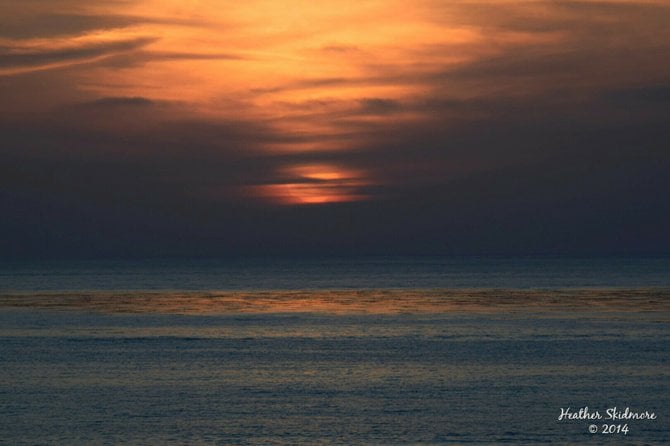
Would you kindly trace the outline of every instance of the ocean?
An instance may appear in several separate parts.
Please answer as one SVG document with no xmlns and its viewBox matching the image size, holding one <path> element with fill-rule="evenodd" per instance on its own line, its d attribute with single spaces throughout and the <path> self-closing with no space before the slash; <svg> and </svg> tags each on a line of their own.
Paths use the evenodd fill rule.
<svg viewBox="0 0 670 446">
<path fill-rule="evenodd" d="M 435 289 L 472 288 L 539 289 L 616 287 L 670 287 L 670 256 L 647 257 L 629 257 L 572 258 L 566 257 L 412 257 L 312 258 L 264 258 L 209 260 L 182 260 L 156 259 L 139 261 L 8 262 L 0 264 L 0 291 L 15 290 L 31 291 L 62 290 L 286 290 L 309 289 Z"/>
<path fill-rule="evenodd" d="M 310 445 L 649 444 L 670 444 L 670 258 L 438 258 L 290 259 L 37 263 L 7 263 L 0 266 L 0 444 L 275 445 Z"/>
</svg>

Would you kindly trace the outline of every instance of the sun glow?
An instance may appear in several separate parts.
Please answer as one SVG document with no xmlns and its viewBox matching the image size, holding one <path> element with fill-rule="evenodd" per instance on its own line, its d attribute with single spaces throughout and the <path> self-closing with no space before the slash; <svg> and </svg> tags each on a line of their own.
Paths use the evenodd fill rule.
<svg viewBox="0 0 670 446">
<path fill-rule="evenodd" d="M 371 178 L 363 172 L 359 170 L 348 169 L 333 165 L 325 164 L 305 164 L 288 167 L 282 170 L 282 180 L 276 183 L 254 187 L 252 193 L 271 201 L 283 204 L 317 204 L 338 203 L 363 200 L 369 197 L 363 192 L 364 188 L 372 183 Z"/>
<path fill-rule="evenodd" d="M 334 185 L 324 184 L 294 183 L 276 184 L 256 187 L 256 194 L 277 203 L 295 205 L 338 203 L 363 200 L 367 196 L 354 193 L 355 185 L 340 183 Z"/>
</svg>

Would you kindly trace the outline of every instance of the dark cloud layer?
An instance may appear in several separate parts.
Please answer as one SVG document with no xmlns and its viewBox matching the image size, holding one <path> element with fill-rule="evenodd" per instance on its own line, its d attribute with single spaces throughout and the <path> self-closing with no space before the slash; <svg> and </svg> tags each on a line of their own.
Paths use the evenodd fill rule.
<svg viewBox="0 0 670 446">
<path fill-rule="evenodd" d="M 665 195 L 670 188 L 667 121 L 623 125 L 607 121 L 592 125 L 554 112 L 532 117 L 528 108 L 499 122 L 480 122 L 453 133 L 430 127 L 385 129 L 394 146 L 372 144 L 352 154 L 331 153 L 327 161 L 353 163 L 394 181 L 374 191 L 378 199 L 356 203 L 287 208 L 253 203 L 233 192 L 245 184 L 272 183 L 277 168 L 292 162 L 324 161 L 324 155 L 260 155 L 252 146 L 284 136 L 252 123 L 207 124 L 168 113 L 169 120 L 151 123 L 147 110 L 156 106 L 143 98 L 106 98 L 91 105 L 146 121 L 126 136 L 107 131 L 95 120 L 106 117 L 79 114 L 76 121 L 81 128 L 69 127 L 54 118 L 3 128 L 5 145 L 0 184 L 4 234 L 2 250 L 5 256 L 72 255 L 150 256 L 157 255 L 333 254 L 454 253 L 566 253 L 665 252 L 670 245 L 665 223 L 670 220 L 670 207 Z M 83 129 L 100 125 L 97 131 Z"/>
</svg>

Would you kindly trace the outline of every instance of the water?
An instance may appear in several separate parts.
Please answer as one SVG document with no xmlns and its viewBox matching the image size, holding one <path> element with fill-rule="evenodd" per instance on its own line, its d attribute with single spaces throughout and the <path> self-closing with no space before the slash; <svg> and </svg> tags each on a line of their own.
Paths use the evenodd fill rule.
<svg viewBox="0 0 670 446">
<path fill-rule="evenodd" d="M 0 314 L 1 338 L 0 431 L 6 444 L 205 444 L 298 445 L 485 444 L 503 442 L 514 444 L 622 444 L 665 444 L 669 443 L 670 386 L 667 325 L 646 317 L 602 319 L 589 314 L 548 317 L 503 315 L 406 315 L 330 316 L 314 314 L 189 316 L 169 315 L 109 315 L 29 311 L 6 311 Z M 657 412 L 659 420 L 628 421 L 629 435 L 589 435 L 587 421 L 557 422 L 561 407 L 588 407 L 602 411 L 612 406 Z"/>
<path fill-rule="evenodd" d="M 0 290 L 38 291 L 43 290 L 266 290 L 317 289 L 372 289 L 482 288 L 537 289 L 607 287 L 670 287 L 670 257 L 638 258 L 574 258 L 552 257 L 520 258 L 490 257 L 387 257 L 383 258 L 361 258 L 202 260 L 102 261 L 78 262 L 8 263 L 0 264 Z"/>
<path fill-rule="evenodd" d="M 45 263 L 0 264 L 0 444 L 274 445 L 557 444 L 670 444 L 670 307 L 670 257 L 646 259 L 486 258 L 403 258 Z M 562 408 L 585 408 L 602 413 L 612 407 L 657 413 L 657 420 L 599 421 L 595 425 L 627 425 L 628 434 L 589 434 L 590 420 L 557 421 Z M 443 305 L 439 299 L 453 299 L 455 306 Z M 334 314 L 333 308 L 348 310 Z"/>
</svg>

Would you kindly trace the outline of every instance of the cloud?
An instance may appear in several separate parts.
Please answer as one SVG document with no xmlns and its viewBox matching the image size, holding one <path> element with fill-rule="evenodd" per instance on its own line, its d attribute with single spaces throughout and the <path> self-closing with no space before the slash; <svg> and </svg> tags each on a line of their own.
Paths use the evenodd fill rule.
<svg viewBox="0 0 670 446">
<path fill-rule="evenodd" d="M 0 37 L 12 39 L 25 39 L 55 37 L 71 35 L 80 35 L 87 32 L 116 28 L 123 28 L 145 23 L 155 23 L 155 19 L 147 17 L 112 14 L 99 15 L 91 14 L 63 13 L 40 13 L 38 14 L 19 16 L 6 15 L 0 18 Z"/>
<path fill-rule="evenodd" d="M 5 74 L 19 73 L 25 70 L 42 69 L 95 60 L 104 57 L 120 53 L 136 50 L 157 41 L 155 37 L 138 37 L 105 42 L 85 42 L 63 45 L 57 45 L 46 47 L 23 47 L 19 46 L 9 47 L 5 46 L 0 48 L 0 75 L 4 70 Z"/>
<path fill-rule="evenodd" d="M 84 104 L 85 106 L 104 107 L 124 107 L 128 106 L 135 107 L 145 107 L 154 105 L 155 101 L 142 97 L 104 97 L 106 98 L 101 98 L 88 103 Z"/>
<path fill-rule="evenodd" d="M 397 101 L 391 99 L 383 98 L 364 98 L 359 101 L 362 114 L 384 115 L 389 114 L 397 111 L 401 108 L 401 104 Z"/>
<path fill-rule="evenodd" d="M 99 62 L 98 65 L 108 67 L 139 67 L 154 62 L 187 61 L 223 61 L 248 60 L 251 58 L 247 55 L 222 52 L 216 53 L 178 51 L 159 51 L 139 50 L 128 53 L 122 53 L 111 56 Z"/>
<path fill-rule="evenodd" d="M 104 9 L 97 8 L 89 2 L 74 1 L 61 6 L 56 2 L 47 2 L 40 6 L 30 6 L 29 2 L 24 1 L 19 5 L 14 5 L 7 7 L 5 13 L 0 15 L 0 38 L 17 39 L 52 38 L 80 35 L 93 32 L 114 29 L 135 27 L 143 25 L 152 25 L 182 27 L 199 27 L 212 26 L 204 17 L 169 17 L 158 15 L 140 15 L 120 14 L 107 12 L 101 13 Z M 106 2 L 106 6 L 123 6 L 125 2 Z"/>
<path fill-rule="evenodd" d="M 354 45 L 340 44 L 331 44 L 329 45 L 325 45 L 321 47 L 321 50 L 325 52 L 342 53 L 357 52 L 361 51 L 360 48 Z"/>
</svg>

